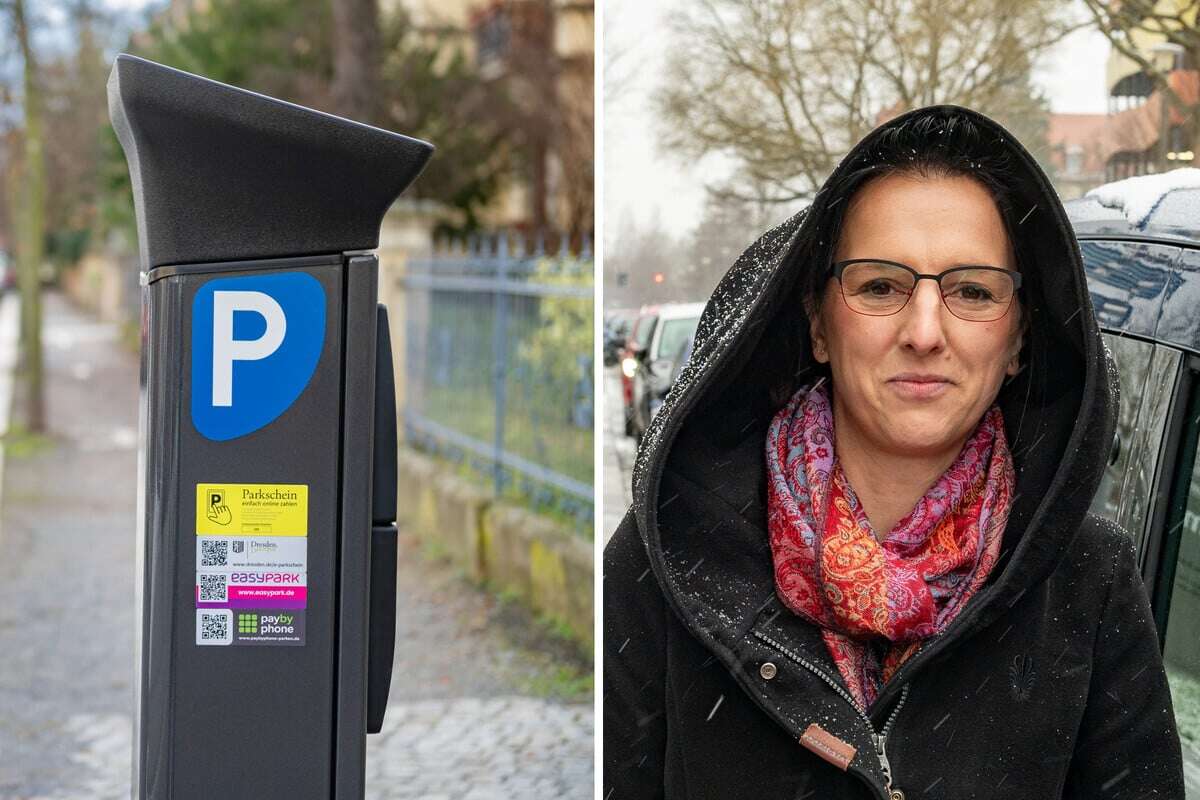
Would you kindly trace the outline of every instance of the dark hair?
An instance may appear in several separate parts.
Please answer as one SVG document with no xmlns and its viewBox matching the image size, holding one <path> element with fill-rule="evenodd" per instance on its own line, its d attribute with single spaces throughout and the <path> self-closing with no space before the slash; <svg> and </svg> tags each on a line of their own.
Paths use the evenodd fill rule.
<svg viewBox="0 0 1200 800">
<path fill-rule="evenodd" d="M 994 200 L 1015 256 L 1017 269 L 1022 272 L 1022 248 L 1016 236 L 1017 184 L 1011 164 L 1010 147 L 990 132 L 984 132 L 973 120 L 951 109 L 940 109 L 918 114 L 880 133 L 871 146 L 842 167 L 822 188 L 814 200 L 814 207 L 822 210 L 815 221 L 817 244 L 805 257 L 818 268 L 801 270 L 791 298 L 807 311 L 819 309 L 843 225 L 846 209 L 855 194 L 871 181 L 896 173 L 930 178 L 964 176 L 979 182 Z M 822 374 L 828 375 L 828 365 L 813 363 L 807 320 L 799 315 L 792 316 L 798 323 L 779 345 L 793 351 L 789 364 L 807 364 L 802 371 L 789 376 L 772 389 L 772 402 L 777 405 L 787 400 L 799 386 Z M 1022 314 L 1022 329 L 1028 329 L 1028 316 Z"/>
</svg>

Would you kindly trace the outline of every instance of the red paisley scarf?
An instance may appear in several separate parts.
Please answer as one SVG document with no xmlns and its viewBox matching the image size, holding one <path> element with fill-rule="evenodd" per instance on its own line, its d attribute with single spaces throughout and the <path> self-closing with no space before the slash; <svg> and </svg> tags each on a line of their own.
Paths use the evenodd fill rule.
<svg viewBox="0 0 1200 800">
<path fill-rule="evenodd" d="M 869 709 L 881 688 L 925 638 L 945 628 L 982 584 L 995 564 L 1010 508 L 1015 476 L 998 406 L 987 411 L 952 465 L 880 543 L 835 456 L 832 411 L 828 392 L 820 383 L 798 391 L 772 421 L 767 438 L 768 494 L 768 533 L 773 556 L 777 594 L 790 610 L 822 628 L 823 638 L 854 699 L 864 711 Z"/>
</svg>

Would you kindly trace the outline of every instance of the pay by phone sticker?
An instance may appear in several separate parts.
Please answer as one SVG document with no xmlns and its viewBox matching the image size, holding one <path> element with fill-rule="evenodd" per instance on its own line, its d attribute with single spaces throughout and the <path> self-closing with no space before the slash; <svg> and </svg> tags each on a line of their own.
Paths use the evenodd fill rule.
<svg viewBox="0 0 1200 800">
<path fill-rule="evenodd" d="M 198 483 L 196 487 L 196 534 L 203 536 L 236 536 L 255 535 L 275 537 L 306 537 L 308 533 L 308 486 L 301 484 L 232 484 Z"/>
<path fill-rule="evenodd" d="M 223 609 L 198 609 L 196 616 L 196 645 L 264 645 L 301 646 L 305 644 L 305 614 L 304 610 L 271 609 L 236 610 Z"/>
</svg>

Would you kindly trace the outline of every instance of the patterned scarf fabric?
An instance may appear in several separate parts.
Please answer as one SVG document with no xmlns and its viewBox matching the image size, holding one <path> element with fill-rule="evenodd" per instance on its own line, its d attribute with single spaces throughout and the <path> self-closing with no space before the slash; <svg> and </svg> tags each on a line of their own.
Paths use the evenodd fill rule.
<svg viewBox="0 0 1200 800">
<path fill-rule="evenodd" d="M 994 406 L 985 414 L 951 466 L 880 543 L 836 457 L 830 396 L 821 382 L 797 392 L 773 420 L 767 438 L 768 493 L 768 533 L 773 556 L 777 594 L 789 609 L 820 627 L 825 642 L 855 701 L 866 712 L 882 687 L 925 638 L 943 629 L 982 585 L 995 564 L 1010 509 L 1015 477 L 999 408 Z"/>
</svg>

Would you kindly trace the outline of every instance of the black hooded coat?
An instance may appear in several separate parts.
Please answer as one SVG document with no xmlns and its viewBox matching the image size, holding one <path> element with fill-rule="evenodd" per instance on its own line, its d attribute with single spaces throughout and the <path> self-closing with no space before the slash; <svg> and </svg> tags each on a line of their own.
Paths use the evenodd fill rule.
<svg viewBox="0 0 1200 800">
<path fill-rule="evenodd" d="M 877 128 L 850 152 L 833 175 L 867 162 L 880 133 L 916 114 L 964 114 L 1008 153 L 1017 182 L 1018 235 L 1030 322 L 1021 371 L 998 396 L 1018 478 L 999 562 L 963 610 L 895 673 L 866 715 L 856 708 L 816 626 L 789 611 L 777 597 L 766 523 L 765 436 L 775 410 L 769 384 L 783 372 L 797 369 L 776 345 L 804 312 L 791 298 L 798 274 L 814 267 L 823 209 L 839 200 L 823 189 L 808 208 L 758 239 L 726 273 L 703 312 L 692 357 L 643 440 L 635 467 L 633 505 L 604 550 L 603 793 L 604 800 L 729 798 L 830 800 L 889 797 L 885 763 L 890 767 L 890 798 L 1045 800 L 1051 798 L 1184 798 L 1181 747 L 1153 620 L 1130 535 L 1088 512 L 1113 440 L 1118 397 L 1113 372 L 1094 317 L 1078 247 L 1056 193 L 1029 153 L 999 124 L 967 108 L 942 105 L 910 112 Z M 798 741 L 813 722 L 844 743 L 849 762 L 821 756 Z"/>
</svg>

